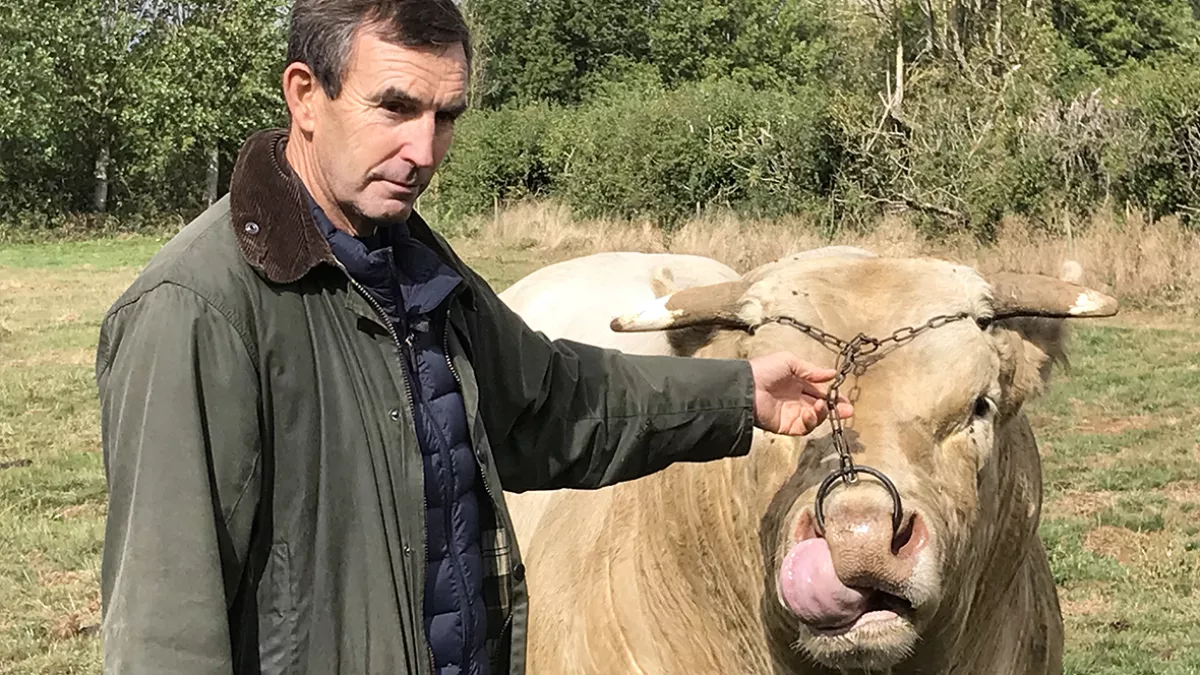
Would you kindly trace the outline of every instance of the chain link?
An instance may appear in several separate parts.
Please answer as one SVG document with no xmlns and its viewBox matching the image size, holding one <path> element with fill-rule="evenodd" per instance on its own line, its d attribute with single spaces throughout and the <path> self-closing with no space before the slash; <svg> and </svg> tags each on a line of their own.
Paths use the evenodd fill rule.
<svg viewBox="0 0 1200 675">
<path fill-rule="evenodd" d="M 774 323 L 791 327 L 807 335 L 823 345 L 838 350 L 835 366 L 835 376 L 830 385 L 826 400 L 834 447 L 839 456 L 840 474 L 844 483 L 848 485 L 857 482 L 857 473 L 848 443 L 845 438 L 843 421 L 838 413 L 837 406 L 841 388 L 850 373 L 861 365 L 864 369 L 868 365 L 860 362 L 861 358 L 875 353 L 889 344 L 901 345 L 911 341 L 923 333 L 971 317 L 969 313 L 962 313 L 936 316 L 921 325 L 901 327 L 885 338 L 874 338 L 861 333 L 848 342 L 816 327 L 787 316 L 774 316 L 764 319 L 763 324 Z"/>
</svg>

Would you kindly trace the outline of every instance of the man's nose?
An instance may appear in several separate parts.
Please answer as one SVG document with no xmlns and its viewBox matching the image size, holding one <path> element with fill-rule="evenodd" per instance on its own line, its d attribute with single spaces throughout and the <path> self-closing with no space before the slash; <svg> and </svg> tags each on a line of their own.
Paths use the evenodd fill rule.
<svg viewBox="0 0 1200 675">
<path fill-rule="evenodd" d="M 429 112 L 409 121 L 400 128 L 402 133 L 400 157 L 414 166 L 423 168 L 434 166 L 434 144 L 436 133 L 436 118 L 434 112 Z"/>
</svg>

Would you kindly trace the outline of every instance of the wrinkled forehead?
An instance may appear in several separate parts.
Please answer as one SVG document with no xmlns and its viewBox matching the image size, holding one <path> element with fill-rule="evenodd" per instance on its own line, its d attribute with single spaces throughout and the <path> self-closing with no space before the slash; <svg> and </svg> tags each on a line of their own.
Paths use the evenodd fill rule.
<svg viewBox="0 0 1200 675">
<path fill-rule="evenodd" d="M 765 315 L 784 314 L 803 321 L 813 322 L 825 330 L 849 339 L 860 332 L 881 337 L 901 327 L 920 324 L 938 315 L 966 312 L 975 317 L 990 315 L 991 290 L 986 281 L 972 268 L 937 260 L 872 258 L 825 258 L 810 260 L 784 260 L 757 268 L 745 277 L 750 284 L 745 297 L 761 303 Z"/>
</svg>

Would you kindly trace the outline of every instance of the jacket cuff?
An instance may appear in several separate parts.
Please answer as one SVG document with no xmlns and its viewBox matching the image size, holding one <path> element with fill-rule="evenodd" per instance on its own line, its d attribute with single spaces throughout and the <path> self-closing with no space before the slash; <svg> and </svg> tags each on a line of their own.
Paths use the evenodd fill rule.
<svg viewBox="0 0 1200 675">
<path fill-rule="evenodd" d="M 702 414 L 703 422 L 696 420 L 694 427 L 699 433 L 687 443 L 681 444 L 678 455 L 672 461 L 691 462 L 704 462 L 747 455 L 751 448 L 754 436 L 755 422 L 755 389 L 752 371 L 747 360 L 697 359 L 693 363 L 704 363 L 706 368 L 711 368 L 712 391 L 721 390 L 720 394 L 711 399 L 714 404 Z"/>
</svg>

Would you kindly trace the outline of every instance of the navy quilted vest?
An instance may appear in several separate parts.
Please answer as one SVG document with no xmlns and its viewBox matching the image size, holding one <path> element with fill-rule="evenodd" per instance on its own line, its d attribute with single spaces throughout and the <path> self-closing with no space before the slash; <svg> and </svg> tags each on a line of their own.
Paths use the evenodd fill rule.
<svg viewBox="0 0 1200 675">
<path fill-rule="evenodd" d="M 446 300 L 462 280 L 429 249 L 408 236 L 405 226 L 394 226 L 361 240 L 336 230 L 314 203 L 312 211 L 340 263 L 371 293 L 389 315 L 398 334 L 407 344 L 405 369 L 413 399 L 413 413 L 423 457 L 427 544 L 424 623 L 436 674 L 443 675 L 491 675 L 484 647 L 486 614 L 482 590 L 484 577 L 479 509 L 488 507 L 470 443 L 463 398 L 446 354 Z"/>
</svg>

